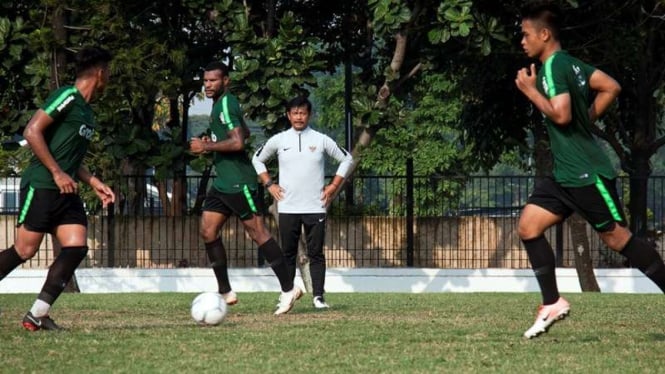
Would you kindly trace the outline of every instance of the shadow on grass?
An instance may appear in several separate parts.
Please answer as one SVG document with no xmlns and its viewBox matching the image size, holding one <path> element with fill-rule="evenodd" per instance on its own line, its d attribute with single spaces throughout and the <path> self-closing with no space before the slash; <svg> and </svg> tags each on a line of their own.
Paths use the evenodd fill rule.
<svg viewBox="0 0 665 374">
<path fill-rule="evenodd" d="M 651 333 L 647 335 L 650 337 L 652 341 L 665 341 L 665 334 L 661 333 Z"/>
</svg>

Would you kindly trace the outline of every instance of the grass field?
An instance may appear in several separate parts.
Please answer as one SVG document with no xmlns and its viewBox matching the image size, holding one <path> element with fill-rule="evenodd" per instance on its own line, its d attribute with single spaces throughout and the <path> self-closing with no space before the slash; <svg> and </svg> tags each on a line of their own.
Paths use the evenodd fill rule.
<svg viewBox="0 0 665 374">
<path fill-rule="evenodd" d="M 504 373 L 535 372 L 632 373 L 663 372 L 665 365 L 665 299 L 662 295 L 582 294 L 566 295 L 572 305 L 571 317 L 554 325 L 550 332 L 529 342 L 520 336 L 532 323 L 539 296 L 535 294 L 452 294 L 332 294 L 327 297 L 332 309 L 318 312 L 311 307 L 309 295 L 305 295 L 290 314 L 276 318 L 271 313 L 276 302 L 277 293 L 240 294 L 240 303 L 233 307 L 223 323 L 215 327 L 199 327 L 189 318 L 189 305 L 195 294 L 162 293 L 158 294 L 63 294 L 52 312 L 53 319 L 68 330 L 63 332 L 26 332 L 20 325 L 20 320 L 33 301 L 34 295 L 0 295 L 0 372 L 80 373 L 383 373 L 500 372 Z"/>
</svg>

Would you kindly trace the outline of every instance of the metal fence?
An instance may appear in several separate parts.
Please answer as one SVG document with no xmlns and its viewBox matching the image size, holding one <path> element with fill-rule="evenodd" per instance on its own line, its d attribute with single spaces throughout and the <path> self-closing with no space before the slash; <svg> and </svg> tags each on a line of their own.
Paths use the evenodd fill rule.
<svg viewBox="0 0 665 374">
<path fill-rule="evenodd" d="M 325 250 L 329 267 L 407 267 L 466 268 L 529 268 L 528 260 L 516 232 L 520 212 L 534 184 L 532 176 L 360 176 L 353 177 L 330 207 L 327 223 Z M 151 176 L 128 177 L 114 184 L 120 198 L 111 210 L 89 205 L 89 255 L 82 267 L 125 267 L 148 268 L 207 267 L 207 258 L 198 234 L 200 216 L 196 201 L 208 186 L 198 176 L 158 182 Z M 221 232 L 231 267 L 253 267 L 264 265 L 255 244 L 247 237 L 239 220 L 230 219 Z M 0 246 L 6 248 L 13 243 L 18 203 L 18 179 L 4 178 L 0 184 Z M 648 225 L 651 238 L 662 252 L 663 240 L 660 234 L 664 220 L 663 199 L 665 195 L 665 176 L 653 176 L 648 181 Z M 566 223 L 548 230 L 547 236 L 555 249 L 560 266 L 574 266 L 570 228 Z M 595 267 L 623 267 L 622 257 L 605 248 L 594 231 L 587 227 L 588 244 Z M 54 242 L 47 236 L 40 252 L 23 267 L 46 268 L 52 260 Z M 272 216 L 265 210 L 266 221 L 274 236 L 278 235 Z M 619 178 L 618 188 L 627 197 L 628 180 Z M 173 210 L 173 198 L 180 197 L 180 208 Z M 265 193 L 265 207 L 272 203 Z"/>
</svg>

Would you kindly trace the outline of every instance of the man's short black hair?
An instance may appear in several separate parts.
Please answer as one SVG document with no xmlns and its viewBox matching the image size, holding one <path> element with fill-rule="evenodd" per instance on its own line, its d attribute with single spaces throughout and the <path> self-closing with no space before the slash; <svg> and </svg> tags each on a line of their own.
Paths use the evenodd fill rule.
<svg viewBox="0 0 665 374">
<path fill-rule="evenodd" d="M 89 69 L 96 67 L 106 67 L 112 59 L 112 56 L 110 52 L 102 48 L 90 46 L 82 48 L 76 55 L 75 60 L 76 73 L 77 77 L 83 74 Z"/>
<path fill-rule="evenodd" d="M 521 11 L 522 19 L 531 20 L 538 24 L 540 27 L 549 29 L 555 39 L 559 41 L 563 15 L 560 7 L 551 1 L 532 1 L 524 6 Z"/>
<path fill-rule="evenodd" d="M 204 71 L 208 72 L 209 71 L 220 70 L 222 74 L 222 76 L 228 76 L 228 66 L 225 64 L 221 62 L 217 61 L 213 61 L 208 64 L 204 69 Z"/>
<path fill-rule="evenodd" d="M 311 114 L 312 105 L 310 101 L 304 96 L 299 96 L 289 101 L 286 105 L 286 110 L 288 113 L 291 109 L 306 106 L 309 113 L 310 112 Z"/>
</svg>

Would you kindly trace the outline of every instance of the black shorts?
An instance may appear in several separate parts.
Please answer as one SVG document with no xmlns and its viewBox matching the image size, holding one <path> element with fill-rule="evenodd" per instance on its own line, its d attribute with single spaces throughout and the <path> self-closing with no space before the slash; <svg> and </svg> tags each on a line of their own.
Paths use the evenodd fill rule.
<svg viewBox="0 0 665 374">
<path fill-rule="evenodd" d="M 555 214 L 560 215 L 566 218 L 575 212 L 581 215 L 598 232 L 604 232 L 611 231 L 617 223 L 622 226 L 627 225 L 622 206 L 618 196 L 615 179 L 611 180 L 598 176 L 595 184 L 581 187 L 564 187 L 549 177 L 536 179 L 534 191 L 528 199 L 526 204 L 533 204 L 541 207 Z"/>
<path fill-rule="evenodd" d="M 234 214 L 242 220 L 246 220 L 250 219 L 255 215 L 260 215 L 262 208 L 259 204 L 257 197 L 257 191 L 245 186 L 242 192 L 234 193 L 223 193 L 212 187 L 209 190 L 203 204 L 203 211 L 207 211 L 219 213 L 228 217 Z"/>
<path fill-rule="evenodd" d="M 53 233 L 56 227 L 67 224 L 78 224 L 87 227 L 87 218 L 82 200 L 78 194 L 61 194 L 59 190 L 47 189 L 39 189 L 28 186 L 21 189 L 20 198 L 20 207 L 17 227 L 23 225 L 27 230 L 42 233 Z"/>
</svg>

